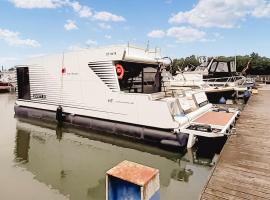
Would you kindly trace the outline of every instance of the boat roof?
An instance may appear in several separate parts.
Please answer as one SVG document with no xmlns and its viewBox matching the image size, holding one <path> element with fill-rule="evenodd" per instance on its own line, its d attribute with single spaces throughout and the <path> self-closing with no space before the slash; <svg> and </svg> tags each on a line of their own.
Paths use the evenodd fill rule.
<svg viewBox="0 0 270 200">
<path fill-rule="evenodd" d="M 23 62 L 21 65 L 17 65 L 17 67 L 28 65 L 39 65 L 45 61 L 43 60 L 49 60 L 47 59 L 53 60 L 53 59 L 57 60 L 62 59 L 68 57 L 77 57 L 78 59 L 87 60 L 87 62 L 113 61 L 119 61 L 134 62 L 152 64 L 158 64 L 162 59 L 161 54 L 159 49 L 151 49 L 143 48 L 138 46 L 127 44 L 129 45 L 115 45 L 100 47 L 80 49 L 78 50 L 65 52 L 56 54 L 48 55 L 32 58 Z"/>
</svg>

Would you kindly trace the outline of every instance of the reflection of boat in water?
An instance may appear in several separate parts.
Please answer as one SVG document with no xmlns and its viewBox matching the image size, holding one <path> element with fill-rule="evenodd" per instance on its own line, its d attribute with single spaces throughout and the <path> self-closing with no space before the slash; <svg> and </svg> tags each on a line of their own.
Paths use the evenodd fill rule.
<svg viewBox="0 0 270 200">
<path fill-rule="evenodd" d="M 161 195 L 162 199 L 178 199 L 181 197 L 189 197 L 187 199 L 193 199 L 198 196 L 202 188 L 209 173 L 210 167 L 195 164 L 188 160 L 188 156 L 170 152 L 138 143 L 129 142 L 125 140 L 121 141 L 117 138 L 117 142 L 120 142 L 120 147 L 112 144 L 77 136 L 66 132 L 61 133 L 60 137 L 56 135 L 54 130 L 18 121 L 17 124 L 17 132 L 15 152 L 16 159 L 20 165 L 35 175 L 35 179 L 48 185 L 66 195 L 71 199 L 93 199 L 97 200 L 101 199 L 105 199 L 105 172 L 120 162 L 127 159 L 136 162 L 159 169 L 160 171 Z M 121 146 L 131 146 L 135 144 L 134 148 L 126 148 Z M 96 134 L 95 139 L 101 134 Z M 81 129 L 77 133 L 82 134 Z M 61 131 L 62 130 L 58 130 L 58 135 Z"/>
</svg>

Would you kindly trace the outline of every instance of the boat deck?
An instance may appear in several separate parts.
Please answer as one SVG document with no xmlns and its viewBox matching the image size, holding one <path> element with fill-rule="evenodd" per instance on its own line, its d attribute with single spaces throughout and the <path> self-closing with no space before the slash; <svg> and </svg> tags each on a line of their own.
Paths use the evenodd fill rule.
<svg viewBox="0 0 270 200">
<path fill-rule="evenodd" d="M 224 126 L 231 120 L 234 115 L 234 113 L 218 112 L 208 112 L 204 114 L 201 117 L 197 118 L 194 122 L 202 124 L 216 125 L 220 126 Z"/>
<path fill-rule="evenodd" d="M 230 137 L 227 141 L 221 153 L 220 158 L 209 179 L 207 184 L 203 190 L 200 199 L 203 200 L 245 199 L 254 199 L 258 200 L 263 199 L 270 199 L 270 114 L 269 107 L 270 91 L 260 91 L 258 95 L 254 95 L 250 100 L 244 111 L 242 113 L 236 127 L 237 134 Z"/>
</svg>

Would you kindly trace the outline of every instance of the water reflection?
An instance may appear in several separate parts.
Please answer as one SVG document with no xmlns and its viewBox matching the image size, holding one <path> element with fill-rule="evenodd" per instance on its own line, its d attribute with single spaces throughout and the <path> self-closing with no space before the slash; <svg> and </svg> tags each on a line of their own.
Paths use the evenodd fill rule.
<svg viewBox="0 0 270 200">
<path fill-rule="evenodd" d="M 209 175 L 211 159 L 200 159 L 196 157 L 196 152 L 191 151 L 179 153 L 168 151 L 138 143 L 128 141 L 124 139 L 114 137 L 110 137 L 93 132 L 89 137 L 89 132 L 68 128 L 56 127 L 52 124 L 37 125 L 34 121 L 29 122 L 17 121 L 16 143 L 14 153 L 16 158 L 17 164 L 23 167 L 35 175 L 35 179 L 52 187 L 71 199 L 78 200 L 105 200 L 105 174 L 107 170 L 124 160 L 129 160 L 160 169 L 161 199 L 197 199 L 200 192 Z"/>
</svg>

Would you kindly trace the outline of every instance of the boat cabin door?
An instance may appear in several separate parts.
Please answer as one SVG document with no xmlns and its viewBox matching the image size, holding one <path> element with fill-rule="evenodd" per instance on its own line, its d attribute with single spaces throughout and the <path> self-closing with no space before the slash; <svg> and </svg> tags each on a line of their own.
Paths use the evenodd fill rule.
<svg viewBox="0 0 270 200">
<path fill-rule="evenodd" d="M 20 99 L 29 100 L 31 99 L 30 92 L 30 85 L 29 72 L 29 68 L 25 66 L 26 67 L 18 67 L 16 68 L 17 84 L 17 88 L 18 94 L 17 98 Z"/>
</svg>

